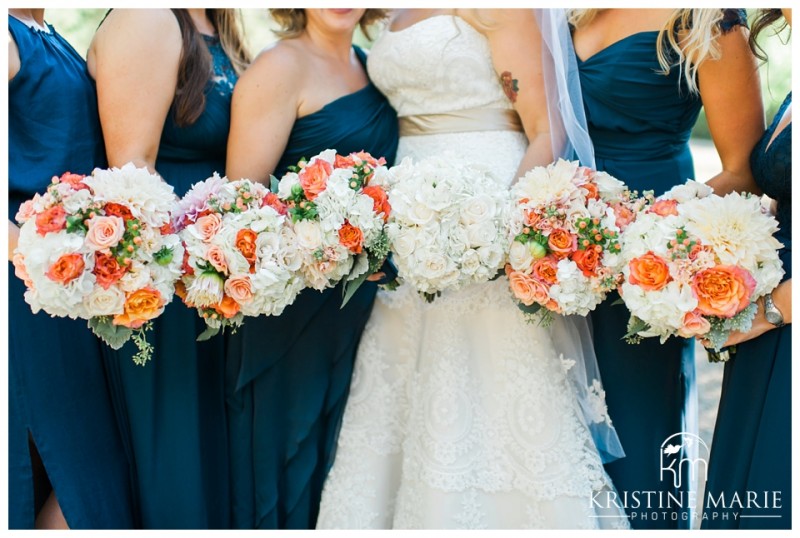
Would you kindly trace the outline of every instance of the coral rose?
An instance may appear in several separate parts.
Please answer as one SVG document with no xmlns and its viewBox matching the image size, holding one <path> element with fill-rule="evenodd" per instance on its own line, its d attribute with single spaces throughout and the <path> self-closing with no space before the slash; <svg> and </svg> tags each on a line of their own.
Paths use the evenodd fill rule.
<svg viewBox="0 0 800 538">
<path fill-rule="evenodd" d="M 376 214 L 383 212 L 384 221 L 387 221 L 391 212 L 391 206 L 388 199 L 388 196 L 383 188 L 377 185 L 372 185 L 363 188 L 363 193 L 373 199 L 373 209 Z"/>
<path fill-rule="evenodd" d="M 53 265 L 52 264 L 46 273 L 47 277 L 56 282 L 65 285 L 81 275 L 85 267 L 85 263 L 82 255 L 77 253 L 65 254 L 59 257 Z"/>
<path fill-rule="evenodd" d="M 731 318 L 740 312 L 749 305 L 751 296 L 756 286 L 756 281 L 748 271 L 736 266 L 719 265 L 698 272 L 694 277 L 691 284 L 692 289 L 698 300 L 697 311 L 705 315 L 716 316 L 722 318 Z"/>
<path fill-rule="evenodd" d="M 277 212 L 282 215 L 287 215 L 287 206 L 280 199 L 277 194 L 270 192 L 262 199 L 261 207 L 269 206 L 273 208 Z"/>
<path fill-rule="evenodd" d="M 190 255 L 184 243 L 183 260 L 181 270 L 183 275 L 192 276 L 194 275 L 194 269 L 190 263 Z"/>
<path fill-rule="evenodd" d="M 573 253 L 571 257 L 584 276 L 589 277 L 596 276 L 596 272 L 600 261 L 600 253 L 596 248 L 590 247 L 584 250 L 579 250 Z"/>
<path fill-rule="evenodd" d="M 47 233 L 60 231 L 66 227 L 66 210 L 60 205 L 50 207 L 37 215 L 36 216 L 35 222 L 38 235 L 45 236 Z"/>
<path fill-rule="evenodd" d="M 89 220 L 85 241 L 86 246 L 92 250 L 97 251 L 105 251 L 117 245 L 124 236 L 125 226 L 122 218 L 115 216 L 97 216 Z"/>
<path fill-rule="evenodd" d="M 670 216 L 678 216 L 678 201 L 673 199 L 658 199 L 648 210 L 648 212 L 656 214 L 663 217 Z"/>
<path fill-rule="evenodd" d="M 243 304 L 250 302 L 253 298 L 253 294 L 250 280 L 248 276 L 237 276 L 229 279 L 224 283 L 224 293 L 229 296 L 238 303 Z"/>
<path fill-rule="evenodd" d="M 541 258 L 534 263 L 532 269 L 532 275 L 538 280 L 548 285 L 554 285 L 557 281 L 557 265 L 558 261 L 553 255 Z"/>
<path fill-rule="evenodd" d="M 95 265 L 93 271 L 96 277 L 96 281 L 102 288 L 107 289 L 123 277 L 127 271 L 127 266 L 119 264 L 115 256 L 110 253 L 95 251 Z"/>
<path fill-rule="evenodd" d="M 24 222 L 28 220 L 36 215 L 36 211 L 34 205 L 34 200 L 27 200 L 21 204 L 15 217 L 16 222 Z"/>
<path fill-rule="evenodd" d="M 240 308 L 239 304 L 232 298 L 228 296 L 224 296 L 221 302 L 213 306 L 212 308 L 226 319 L 229 319 L 233 317 L 239 312 Z"/>
<path fill-rule="evenodd" d="M 556 228 L 551 231 L 548 240 L 548 247 L 557 257 L 562 258 L 567 256 L 576 250 L 577 246 L 577 237 L 566 230 L 561 228 Z"/>
<path fill-rule="evenodd" d="M 621 230 L 622 230 L 635 220 L 636 216 L 635 212 L 628 207 L 621 203 L 611 204 L 611 207 L 615 216 L 615 225 Z"/>
<path fill-rule="evenodd" d="M 104 211 L 106 216 L 116 216 L 122 218 L 125 222 L 134 218 L 129 208 L 125 205 L 111 202 L 105 204 Z"/>
<path fill-rule="evenodd" d="M 245 228 L 238 231 L 236 236 L 235 247 L 241 252 L 244 257 L 250 264 L 251 272 L 253 272 L 256 260 L 256 254 L 257 248 L 256 243 L 257 237 L 257 233 L 250 229 Z"/>
<path fill-rule="evenodd" d="M 649 250 L 645 255 L 634 259 L 629 262 L 630 273 L 629 278 L 630 283 L 638 286 L 647 291 L 656 291 L 661 289 L 669 283 L 672 279 L 669 273 L 669 268 L 665 260 Z"/>
<path fill-rule="evenodd" d="M 90 189 L 82 180 L 86 177 L 83 175 L 66 172 L 59 178 L 59 182 L 68 184 L 75 190 Z"/>
<path fill-rule="evenodd" d="M 678 335 L 685 338 L 690 338 L 696 336 L 701 336 L 708 333 L 711 327 L 709 321 L 705 318 L 696 310 L 691 312 L 687 312 L 684 317 L 681 328 L 677 332 Z"/>
<path fill-rule="evenodd" d="M 299 182 L 304 192 L 307 199 L 313 201 L 319 194 L 325 190 L 328 178 L 332 172 L 333 169 L 330 163 L 322 159 L 316 159 L 313 163 L 306 166 L 298 175 Z"/>
<path fill-rule="evenodd" d="M 133 329 L 139 328 L 146 322 L 158 316 L 162 311 L 165 301 L 158 290 L 149 287 L 145 287 L 129 294 L 126 298 L 123 314 L 119 314 L 113 317 L 113 325 L 121 325 Z"/>
<path fill-rule="evenodd" d="M 222 225 L 221 219 L 219 215 L 215 213 L 209 213 L 209 214 L 199 217 L 194 225 L 199 235 L 200 239 L 204 242 L 208 242 L 212 240 L 214 236 L 218 233 Z"/>
<path fill-rule="evenodd" d="M 346 220 L 344 224 L 339 230 L 339 240 L 341 245 L 356 254 L 362 253 L 363 234 L 360 229 L 352 225 Z"/>
</svg>

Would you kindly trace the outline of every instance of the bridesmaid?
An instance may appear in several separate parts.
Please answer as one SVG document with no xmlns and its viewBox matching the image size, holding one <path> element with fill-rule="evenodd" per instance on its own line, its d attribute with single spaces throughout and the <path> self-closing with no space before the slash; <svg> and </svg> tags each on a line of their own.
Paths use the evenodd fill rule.
<svg viewBox="0 0 800 538">
<path fill-rule="evenodd" d="M 376 284 L 367 281 L 343 310 L 341 288 L 319 292 L 307 289 L 281 316 L 248 319 L 240 330 L 230 337 L 228 351 L 228 402 L 233 492 L 233 525 L 238 528 L 315 528 L 323 482 L 332 463 L 337 435 L 349 389 L 356 350 L 375 298 Z M 381 9 L 270 9 L 282 38 L 275 46 L 262 52 L 243 76 L 234 94 L 227 172 L 230 179 L 248 178 L 268 183 L 270 174 L 280 177 L 289 166 L 331 147 L 343 154 L 364 150 L 393 164 L 398 138 L 396 114 L 367 77 L 365 52 L 351 44 L 355 26 L 365 27 L 385 15 Z"/>
<path fill-rule="evenodd" d="M 747 154 L 763 131 L 763 115 L 754 57 L 748 47 L 744 11 L 715 9 L 594 9 L 572 11 L 573 37 L 589 131 L 595 149 L 597 167 L 626 182 L 633 190 L 654 190 L 657 195 L 695 175 L 688 142 L 700 109 L 704 106 L 713 140 L 722 160 L 722 170 L 716 179 L 723 182 L 752 180 Z M 693 350 L 694 341 L 673 338 L 662 344 L 650 338 L 635 346 L 623 342 L 628 316 L 623 306 L 612 306 L 616 295 L 603 302 L 592 315 L 595 349 L 606 393 L 608 407 L 627 457 L 605 466 L 620 495 L 651 491 L 675 493 L 671 480 L 660 481 L 660 446 L 670 435 L 694 431 L 692 404 L 695 396 Z M 633 528 L 667 528 L 690 525 L 691 521 L 664 504 L 657 519 L 639 517 L 645 510 L 630 509 Z"/>
<path fill-rule="evenodd" d="M 790 529 L 792 520 L 791 471 L 792 450 L 791 445 L 791 329 L 792 315 L 791 292 L 791 192 L 792 98 L 790 92 L 770 126 L 753 149 L 750 158 L 754 181 L 741 181 L 723 186 L 710 182 L 717 192 L 744 191 L 768 195 L 777 202 L 776 217 L 781 227 L 775 236 L 785 245 L 780 254 L 786 274 L 783 282 L 770 294 L 768 302 L 760 299 L 758 311 L 751 330 L 746 333 L 734 333 L 726 344 L 737 345 L 737 352 L 725 366 L 721 397 L 709 464 L 706 492 L 716 500 L 722 495 L 729 500 L 737 493 L 741 499 L 747 499 L 747 492 L 779 492 L 779 501 L 770 500 L 768 508 L 757 510 L 727 510 L 745 515 L 770 517 L 723 517 L 724 509 L 706 507 L 702 528 L 727 528 Z M 791 9 L 761 9 L 753 23 L 750 43 L 753 50 L 763 61 L 766 57 L 756 44 L 756 37 L 774 22 L 784 19 L 783 24 L 791 25 Z"/>
<path fill-rule="evenodd" d="M 233 9 L 124 9 L 111 11 L 95 34 L 88 56 L 89 68 L 97 83 L 99 109 L 109 164 L 118 167 L 130 161 L 158 172 L 182 196 L 194 182 L 206 179 L 214 172 L 224 173 L 233 86 L 248 60 Z M 108 358 L 115 375 L 115 396 L 132 457 L 142 523 L 145 528 L 228 528 L 230 523 L 227 436 L 224 397 L 224 342 L 221 336 L 202 343 L 194 340 L 204 327 L 196 312 L 187 308 L 176 298 L 157 321 L 149 338 L 155 349 L 151 363 L 136 367 L 130 359 L 135 350 L 130 344 Z"/>
<path fill-rule="evenodd" d="M 26 288 L 9 263 L 8 293 L 9 365 L 9 529 L 54 528 L 132 528 L 134 524 L 129 468 L 113 411 L 98 339 L 87 329 L 85 321 L 51 317 L 43 311 L 34 315 L 22 296 Z M 44 19 L 44 9 L 9 9 L 8 163 L 9 215 L 13 219 L 23 201 L 45 191 L 51 177 L 68 171 L 88 175 L 94 167 L 104 165 L 103 143 L 96 105 L 95 90 L 82 58 Z M 11 262 L 20 230 L 10 219 L 8 254 Z"/>
</svg>

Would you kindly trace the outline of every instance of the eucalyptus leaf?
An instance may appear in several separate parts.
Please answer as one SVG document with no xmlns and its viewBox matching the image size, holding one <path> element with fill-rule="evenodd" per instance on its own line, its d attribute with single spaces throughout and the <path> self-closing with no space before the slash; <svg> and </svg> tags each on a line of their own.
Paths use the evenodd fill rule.
<svg viewBox="0 0 800 538">
<path fill-rule="evenodd" d="M 115 350 L 120 349 L 130 338 L 133 332 L 132 330 L 123 326 L 113 324 L 110 316 L 99 316 L 88 319 L 88 325 L 91 330 L 108 345 Z"/>
<path fill-rule="evenodd" d="M 206 341 L 217 335 L 220 331 L 220 327 L 213 328 L 208 326 L 196 339 L 196 341 Z"/>
<path fill-rule="evenodd" d="M 366 280 L 371 273 L 368 271 L 353 280 L 348 281 L 343 288 L 343 300 L 340 309 L 345 307 L 348 302 L 356 292 L 358 289 Z"/>
</svg>

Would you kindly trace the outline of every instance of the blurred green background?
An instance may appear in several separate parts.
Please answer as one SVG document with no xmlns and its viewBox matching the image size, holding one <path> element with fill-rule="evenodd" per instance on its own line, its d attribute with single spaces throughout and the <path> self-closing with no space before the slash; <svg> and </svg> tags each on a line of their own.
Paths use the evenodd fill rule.
<svg viewBox="0 0 800 538">
<path fill-rule="evenodd" d="M 769 56 L 769 62 L 761 67 L 762 92 L 765 103 L 767 121 L 771 120 L 791 87 L 791 60 L 790 31 L 786 28 L 777 38 L 770 29 L 761 35 L 763 45 Z M 105 14 L 106 9 L 48 9 L 45 18 L 59 30 L 81 54 L 85 54 L 95 30 Z M 242 20 L 247 42 L 254 55 L 276 39 L 272 31 L 273 26 L 266 9 L 242 9 Z M 704 113 L 702 112 L 693 132 L 693 137 L 701 139 L 710 138 Z M 368 46 L 368 40 L 362 35 L 358 33 L 355 40 L 358 44 Z M 751 18 L 754 10 L 747 10 Z"/>
</svg>

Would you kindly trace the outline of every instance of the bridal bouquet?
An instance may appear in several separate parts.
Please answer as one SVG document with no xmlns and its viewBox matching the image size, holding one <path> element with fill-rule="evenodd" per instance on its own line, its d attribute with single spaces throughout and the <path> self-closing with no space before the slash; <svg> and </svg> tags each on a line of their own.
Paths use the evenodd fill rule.
<svg viewBox="0 0 800 538">
<path fill-rule="evenodd" d="M 638 207 L 645 202 L 634 198 L 623 183 L 604 172 L 598 172 L 573 162 L 560 160 L 545 167 L 537 167 L 529 171 L 512 187 L 511 242 L 506 270 L 512 292 L 522 310 L 530 315 L 537 314 L 545 325 L 551 320 L 552 313 L 585 315 L 596 307 L 619 282 L 621 267 L 619 235 L 635 217 Z"/>
<path fill-rule="evenodd" d="M 441 291 L 458 289 L 471 283 L 485 282 L 496 276 L 503 267 L 507 251 L 506 226 L 509 204 L 508 189 L 496 181 L 490 171 L 443 156 L 429 158 L 414 162 L 408 157 L 390 170 L 391 184 L 389 197 L 393 210 L 387 229 L 400 279 L 408 283 L 431 302 Z"/>
<path fill-rule="evenodd" d="M 783 271 L 777 250 L 782 246 L 772 235 L 777 229 L 777 221 L 763 211 L 758 197 L 734 193 L 722 197 L 711 194 L 711 188 L 692 181 L 673 189 L 648 206 L 622 236 L 622 252 L 624 280 L 620 289 L 621 296 L 631 313 L 627 338 L 631 342 L 638 342 L 642 337 L 659 336 L 662 342 L 672 335 L 684 337 L 700 336 L 709 340 L 716 351 L 720 349 L 732 330 L 747 331 L 757 310 L 755 300 L 769 292 L 779 284 Z"/>
<path fill-rule="evenodd" d="M 22 205 L 16 217 L 21 226 L 19 244 L 14 256 L 15 271 L 26 283 L 25 299 L 36 314 L 41 309 L 53 316 L 87 319 L 90 328 L 112 348 L 118 349 L 132 337 L 139 350 L 132 360 L 142 366 L 151 358 L 152 347 L 147 343 L 144 332 L 172 299 L 175 282 L 180 276 L 183 251 L 179 237 L 171 230 L 170 213 L 176 201 L 172 188 L 159 177 L 129 163 L 121 168 L 95 169 L 90 177 L 67 173 L 58 178 L 54 177 L 45 194 L 37 194 Z"/>
<path fill-rule="evenodd" d="M 209 328 L 197 339 L 204 340 L 216 334 L 225 326 L 238 327 L 245 316 L 278 315 L 293 302 L 305 284 L 298 272 L 302 261 L 301 250 L 297 247 L 298 238 L 286 221 L 287 209 L 279 199 L 264 186 L 246 179 L 230 182 L 216 174 L 206 180 L 193 185 L 180 202 L 175 217 L 175 224 L 185 245 L 182 282 L 179 291 L 185 304 L 198 310 Z"/>
<path fill-rule="evenodd" d="M 329 149 L 294 167 L 272 186 L 281 202 L 285 204 L 291 219 L 302 261 L 300 269 L 309 287 L 320 290 L 334 286 L 342 280 L 346 280 L 344 304 L 364 280 L 379 269 L 388 255 L 389 247 L 384 225 L 392 212 L 385 187 L 385 158 L 377 159 L 365 152 L 340 155 Z"/>
</svg>

